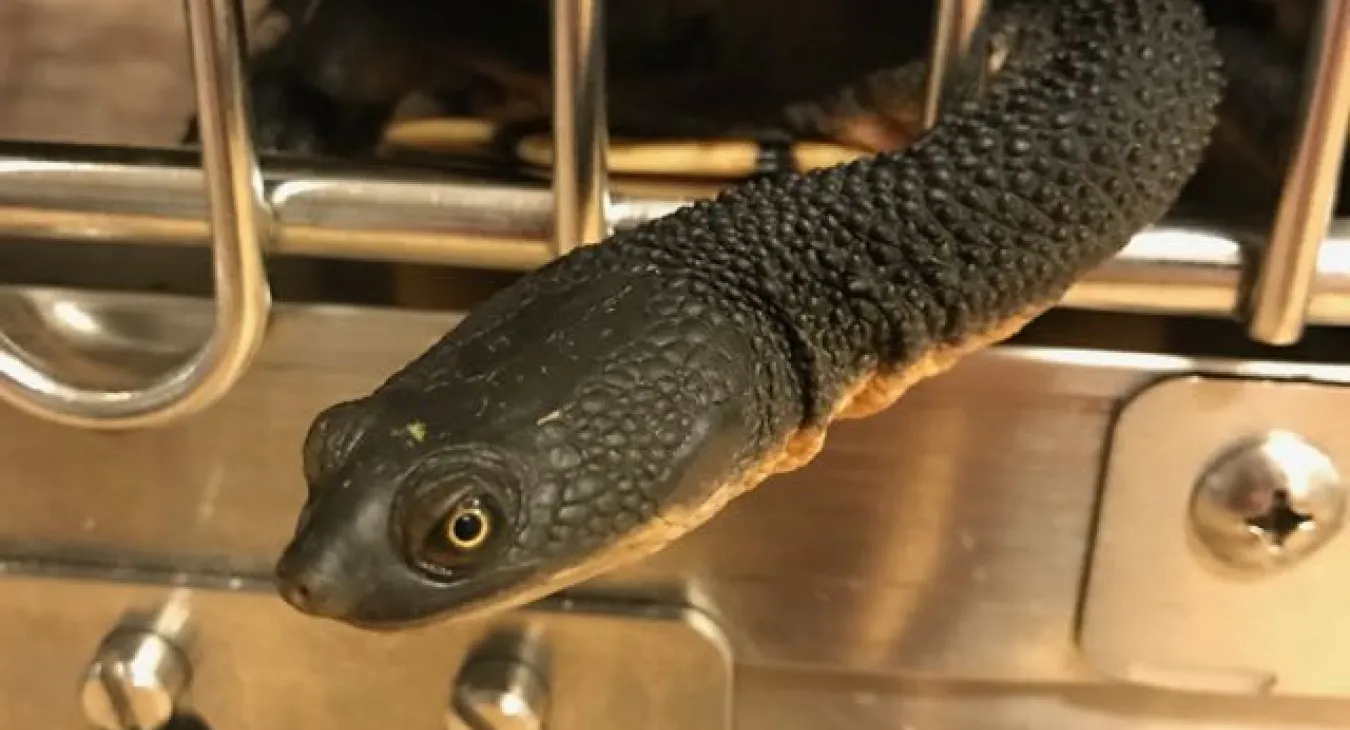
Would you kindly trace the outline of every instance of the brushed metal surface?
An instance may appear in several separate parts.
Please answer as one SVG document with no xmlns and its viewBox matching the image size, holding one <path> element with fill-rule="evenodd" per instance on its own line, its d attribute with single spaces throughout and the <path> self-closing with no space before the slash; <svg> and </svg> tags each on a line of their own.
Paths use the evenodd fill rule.
<svg viewBox="0 0 1350 730">
<path fill-rule="evenodd" d="M 1198 547 L 1186 516 L 1192 488 L 1214 458 L 1238 443 L 1274 429 L 1292 432 L 1316 445 L 1335 464 L 1350 464 L 1350 439 L 1339 416 L 1350 407 L 1350 386 L 1315 383 L 1187 376 L 1168 379 L 1142 392 L 1123 407 L 1110 454 L 1084 612 L 1083 645 L 1094 667 L 1121 680 L 1194 690 L 1350 697 L 1350 625 L 1344 618 L 1350 614 L 1350 538 L 1341 533 L 1301 561 L 1255 577 L 1227 569 Z"/>
<path fill-rule="evenodd" d="M 817 665 L 842 669 L 936 673 L 987 679 L 1062 679 L 1076 674 L 1071 631 L 1091 514 L 1102 438 L 1114 396 L 1141 377 L 1134 369 L 1090 365 L 1069 367 L 1015 351 L 999 351 L 914 391 L 898 408 L 872 419 L 839 425 L 816 465 L 774 480 L 725 511 L 711 526 L 645 564 L 604 581 L 684 593 L 722 617 L 742 660 L 764 664 Z M 0 490 L 0 552 L 11 557 L 47 557 L 111 570 L 156 568 L 224 576 L 265 576 L 293 525 L 304 494 L 297 447 L 312 416 L 327 403 L 364 392 L 443 333 L 456 318 L 364 309 L 281 307 L 254 367 L 219 406 L 187 422 L 148 432 L 99 434 L 47 424 L 12 411 L 0 411 L 0 460 L 11 488 Z M 136 342 L 156 341 L 161 357 L 179 335 L 185 348 L 210 318 L 201 301 L 111 296 L 83 305 L 111 307 L 121 335 L 89 344 L 105 371 L 147 366 Z M 137 331 L 137 308 L 156 300 L 175 326 Z"/>
<path fill-rule="evenodd" d="M 4 707 L 4 728 L 86 728 L 76 696 L 76 682 L 83 674 L 90 650 L 127 610 L 143 610 L 169 600 L 188 604 L 198 628 L 190 711 L 216 730 L 259 728 L 340 728 L 344 730 L 441 730 L 458 667 L 471 650 L 503 631 L 524 631 L 537 636 L 549 653 L 551 689 L 566 700 L 549 703 L 548 730 L 730 730 L 732 660 L 713 622 L 697 612 L 662 607 L 554 602 L 490 625 L 482 623 L 400 634 L 360 635 L 335 623 L 309 621 L 263 593 L 218 590 L 178 591 L 149 586 L 10 576 L 0 580 L 0 647 L 34 646 L 33 637 L 40 637 L 41 649 L 0 667 L 0 707 Z"/>
<path fill-rule="evenodd" d="M 1111 686 L 1044 686 L 916 681 L 885 685 L 867 678 L 754 671 L 738 674 L 736 730 L 1313 730 L 1349 727 L 1350 706 L 1343 702 L 1320 702 L 1248 697 L 1236 698 L 1166 693 Z"/>
<path fill-rule="evenodd" d="M 1076 625 L 1102 467 L 1113 415 L 1123 399 L 1161 377 L 1195 371 L 1350 382 L 1348 368 L 1302 364 L 1199 362 L 1179 357 L 1062 349 L 1001 347 L 970 359 L 947 375 L 922 384 L 888 413 L 838 426 L 815 464 L 771 481 L 733 505 L 706 528 L 642 565 L 587 587 L 647 590 L 688 600 L 714 617 L 736 659 L 736 730 L 980 728 L 1210 728 L 1350 726 L 1348 704 L 1190 698 L 1114 687 L 1079 654 Z M 344 307 L 281 305 L 255 367 L 219 406 L 183 423 L 148 432 L 95 433 L 48 424 L 14 411 L 0 410 L 0 458 L 7 487 L 0 491 L 0 555 L 13 579 L 0 584 L 0 646 L 30 647 L 68 631 L 82 663 L 97 644 L 105 625 L 82 627 L 72 614 L 106 611 L 109 626 L 125 597 L 157 593 L 146 581 L 223 588 L 202 629 L 232 636 L 220 695 L 254 708 L 256 726 L 280 727 L 301 712 L 357 713 L 354 691 L 409 712 L 442 712 L 443 701 L 421 710 L 419 688 L 450 681 L 448 668 L 434 678 L 418 677 L 418 664 L 390 647 L 403 639 L 335 629 L 293 615 L 267 589 L 266 575 L 304 497 L 296 445 L 318 408 L 369 389 L 459 321 L 456 315 Z M 90 382 L 116 381 L 191 347 L 210 324 L 209 301 L 166 297 L 25 290 L 0 292 L 0 318 L 50 317 L 63 301 L 94 311 L 108 326 L 86 340 L 70 337 L 48 355 L 79 362 Z M 64 703 L 46 711 L 76 713 L 72 685 L 59 661 L 39 655 L 36 662 L 0 673 L 0 694 L 59 681 Z M 133 582 L 126 586 L 21 577 L 53 566 Z M 271 656 L 310 657 L 303 667 L 272 666 Z M 423 635 L 426 641 L 460 641 L 449 627 Z"/>
</svg>

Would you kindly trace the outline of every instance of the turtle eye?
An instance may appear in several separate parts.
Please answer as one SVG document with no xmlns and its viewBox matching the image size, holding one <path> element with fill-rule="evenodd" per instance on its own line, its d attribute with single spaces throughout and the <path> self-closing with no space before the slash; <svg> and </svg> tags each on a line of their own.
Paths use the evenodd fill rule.
<svg viewBox="0 0 1350 730">
<path fill-rule="evenodd" d="M 430 499 L 418 499 L 419 504 L 411 505 L 410 523 L 407 527 L 405 547 L 410 559 L 422 569 L 435 574 L 449 575 L 476 565 L 489 556 L 507 532 L 507 526 L 501 507 L 492 495 L 485 491 L 470 491 L 461 493 L 447 502 L 429 494 Z"/>
<path fill-rule="evenodd" d="M 478 445 L 461 445 L 429 454 L 403 476 L 391 506 L 390 523 L 391 537 L 408 566 L 436 577 L 462 577 L 463 573 L 485 564 L 511 544 L 519 520 L 521 480 L 518 469 L 486 447 Z"/>
<path fill-rule="evenodd" d="M 493 530 L 493 520 L 491 515 L 475 498 L 455 507 L 442 522 L 441 537 L 448 546 L 460 552 L 471 552 L 483 546 L 491 537 Z"/>
</svg>

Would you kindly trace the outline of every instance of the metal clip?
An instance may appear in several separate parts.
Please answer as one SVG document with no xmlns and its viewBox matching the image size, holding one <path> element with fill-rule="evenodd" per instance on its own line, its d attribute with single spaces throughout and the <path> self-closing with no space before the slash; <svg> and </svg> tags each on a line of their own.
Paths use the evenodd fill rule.
<svg viewBox="0 0 1350 730">
<path fill-rule="evenodd" d="M 0 398 L 38 417 L 68 425 L 100 429 L 124 429 L 162 425 L 207 408 L 225 395 L 244 373 L 263 341 L 271 300 L 261 250 L 270 230 L 270 219 L 250 132 L 250 118 L 244 70 L 244 14 L 239 0 L 186 0 L 186 12 L 201 133 L 201 152 L 213 250 L 216 313 L 213 334 L 192 357 L 138 389 L 103 390 L 72 385 L 46 369 L 39 358 L 23 350 L 12 338 L 0 333 Z M 100 328 L 100 323 L 91 318 L 85 327 Z"/>
</svg>

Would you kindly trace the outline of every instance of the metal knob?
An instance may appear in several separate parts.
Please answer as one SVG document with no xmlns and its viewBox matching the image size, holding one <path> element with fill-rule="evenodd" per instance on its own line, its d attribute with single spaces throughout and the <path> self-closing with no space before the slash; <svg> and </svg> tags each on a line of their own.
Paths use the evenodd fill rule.
<svg viewBox="0 0 1350 730">
<path fill-rule="evenodd" d="M 1275 431 L 1224 452 L 1210 465 L 1195 487 L 1190 504 L 1190 521 L 1195 535 L 1210 554 L 1229 567 L 1247 573 L 1264 573 L 1293 563 L 1315 552 L 1340 530 L 1346 511 L 1346 486 L 1330 457 L 1301 437 L 1285 431 Z"/>
<path fill-rule="evenodd" d="M 82 683 L 81 702 L 87 719 L 102 730 L 158 730 L 169 723 L 191 680 L 191 668 L 187 655 L 169 639 L 151 630 L 127 627 L 114 630 L 101 643 Z"/>
<path fill-rule="evenodd" d="M 545 730 L 549 692 L 540 674 L 524 662 L 510 659 L 491 658 L 471 661 L 465 665 L 456 680 L 447 717 L 447 730 Z"/>
</svg>

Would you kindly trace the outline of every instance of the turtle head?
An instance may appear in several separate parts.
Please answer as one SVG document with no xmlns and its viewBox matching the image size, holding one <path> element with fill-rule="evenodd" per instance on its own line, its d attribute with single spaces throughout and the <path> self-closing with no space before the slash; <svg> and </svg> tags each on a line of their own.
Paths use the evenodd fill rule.
<svg viewBox="0 0 1350 730">
<path fill-rule="evenodd" d="M 644 557 L 707 521 L 737 490 L 742 473 L 753 467 L 757 444 L 755 366 L 743 331 L 710 291 L 696 285 L 628 272 L 572 276 L 563 268 L 508 288 L 480 306 L 443 340 L 368 396 L 331 406 L 315 419 L 304 442 L 304 472 L 310 490 L 293 535 L 276 566 L 279 593 L 303 612 L 368 627 L 387 627 L 474 615 L 518 606 Z"/>
</svg>

